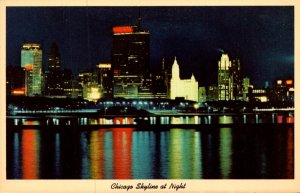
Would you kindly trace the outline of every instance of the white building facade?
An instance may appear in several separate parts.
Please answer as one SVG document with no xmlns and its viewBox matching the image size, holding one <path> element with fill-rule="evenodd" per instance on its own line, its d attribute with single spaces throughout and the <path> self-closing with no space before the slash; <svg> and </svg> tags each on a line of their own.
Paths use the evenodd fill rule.
<svg viewBox="0 0 300 193">
<path fill-rule="evenodd" d="M 177 97 L 181 97 L 185 99 L 186 100 L 198 101 L 198 83 L 195 79 L 194 75 L 192 75 L 190 79 L 180 79 L 180 71 L 179 66 L 177 62 L 176 57 L 175 59 L 172 68 L 172 76 L 170 82 L 170 99 L 174 99 Z"/>
</svg>

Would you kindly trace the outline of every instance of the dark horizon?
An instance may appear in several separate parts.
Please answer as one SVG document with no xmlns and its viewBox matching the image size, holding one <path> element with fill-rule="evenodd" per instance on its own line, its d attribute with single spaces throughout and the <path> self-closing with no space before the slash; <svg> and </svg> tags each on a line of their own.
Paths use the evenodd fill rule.
<svg viewBox="0 0 300 193">
<path fill-rule="evenodd" d="M 50 7 L 7 7 L 7 65 L 20 65 L 20 51 L 23 42 L 38 42 L 43 44 L 43 65 L 46 66 L 47 53 L 52 42 L 57 42 L 61 56 L 62 67 L 71 69 L 75 72 L 88 68 L 93 68 L 97 63 L 111 62 L 112 34 L 112 27 L 119 25 L 134 25 L 138 23 L 139 13 L 142 18 L 141 26 L 145 30 L 150 32 L 150 66 L 157 71 L 163 57 L 165 57 L 167 64 L 171 64 L 175 56 L 180 64 L 182 77 L 190 77 L 193 72 L 200 86 L 215 83 L 217 76 L 217 63 L 220 58 L 221 50 L 225 50 L 231 59 L 235 56 L 240 57 L 242 75 L 250 77 L 251 83 L 258 87 L 262 87 L 265 81 L 273 81 L 278 78 L 294 78 L 294 6 L 282 6 L 280 7 Z"/>
</svg>

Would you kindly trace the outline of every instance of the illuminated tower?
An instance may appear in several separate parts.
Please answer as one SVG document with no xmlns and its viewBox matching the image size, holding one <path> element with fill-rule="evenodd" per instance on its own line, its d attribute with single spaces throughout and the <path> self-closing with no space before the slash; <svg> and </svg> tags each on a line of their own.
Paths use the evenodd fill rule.
<svg viewBox="0 0 300 193">
<path fill-rule="evenodd" d="M 25 68 L 25 92 L 26 96 L 30 96 L 41 95 L 42 93 L 42 49 L 40 44 L 32 43 L 25 43 L 27 44 L 23 44 L 21 51 L 21 67 Z"/>
<path fill-rule="evenodd" d="M 180 71 L 179 66 L 177 62 L 176 57 L 175 59 L 172 68 L 172 76 L 170 82 L 170 99 L 174 99 L 178 97 L 180 98 L 184 98 L 185 100 L 189 100 L 198 101 L 198 83 L 195 79 L 193 73 L 190 79 L 180 79 Z"/>
<path fill-rule="evenodd" d="M 231 75 L 230 74 L 231 62 L 228 55 L 223 53 L 219 62 L 218 63 L 218 99 L 221 100 L 233 100 L 233 79 Z"/>
<path fill-rule="evenodd" d="M 120 97 L 131 98 L 142 97 L 142 95 L 148 92 L 151 84 L 151 81 L 149 75 L 149 32 L 143 31 L 137 26 L 118 26 L 113 28 L 113 40 L 112 59 L 112 63 L 114 86 L 114 97 Z"/>
</svg>

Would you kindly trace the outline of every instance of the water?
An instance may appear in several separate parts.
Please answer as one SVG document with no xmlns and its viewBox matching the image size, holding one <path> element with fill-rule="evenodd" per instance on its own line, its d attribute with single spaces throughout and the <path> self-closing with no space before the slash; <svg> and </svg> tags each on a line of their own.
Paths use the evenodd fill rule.
<svg viewBox="0 0 300 193">
<path fill-rule="evenodd" d="M 41 120 L 24 121 L 24 125 L 32 125 L 32 127 L 19 127 L 13 129 L 13 125 L 8 124 L 7 141 L 7 179 L 14 179 L 290 179 L 294 178 L 294 127 L 287 124 L 271 124 L 266 127 L 264 124 L 231 124 L 226 127 L 222 125 L 213 125 L 206 127 L 200 124 L 196 127 L 184 126 L 176 127 L 176 123 L 190 123 L 189 118 L 170 119 L 174 124 L 171 128 L 162 130 L 153 126 L 145 127 L 133 126 L 125 128 L 107 127 L 92 128 L 88 125 L 82 126 L 81 129 L 71 127 L 62 129 L 59 124 L 37 129 L 34 125 L 41 125 Z M 223 123 L 234 121 L 229 117 L 220 117 L 218 122 Z M 83 119 L 84 123 L 91 124 L 93 119 Z M 122 123 L 132 123 L 128 119 Z M 190 119 L 199 120 L 194 118 Z"/>
</svg>

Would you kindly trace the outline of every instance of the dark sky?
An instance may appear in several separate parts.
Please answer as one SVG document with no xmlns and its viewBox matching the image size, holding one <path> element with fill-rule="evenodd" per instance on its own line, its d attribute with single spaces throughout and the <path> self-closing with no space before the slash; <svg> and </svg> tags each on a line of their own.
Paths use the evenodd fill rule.
<svg viewBox="0 0 300 193">
<path fill-rule="evenodd" d="M 217 78 L 217 63 L 221 54 L 220 49 L 228 53 L 230 58 L 237 56 L 241 61 L 242 74 L 249 77 L 252 83 L 257 87 L 262 87 L 265 81 L 272 81 L 278 78 L 294 78 L 294 7 L 288 7 L 50 7 L 37 7 L 33 8 L 25 7 L 7 7 L 7 64 L 20 65 L 20 50 L 23 42 L 39 42 L 43 44 L 43 52 L 47 53 L 52 42 L 56 42 L 59 47 L 63 67 L 72 69 L 76 71 L 92 67 L 101 62 L 110 62 L 112 43 L 112 27 L 118 25 L 136 24 L 140 13 L 142 17 L 142 28 L 150 33 L 150 64 L 153 70 L 157 70 L 162 58 L 166 58 L 167 63 L 171 63 L 174 57 L 177 56 L 183 78 L 188 78 L 193 72 L 201 85 L 215 83 Z M 46 66 L 46 53 L 43 60 Z"/>
</svg>

